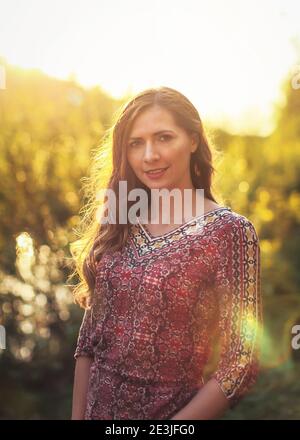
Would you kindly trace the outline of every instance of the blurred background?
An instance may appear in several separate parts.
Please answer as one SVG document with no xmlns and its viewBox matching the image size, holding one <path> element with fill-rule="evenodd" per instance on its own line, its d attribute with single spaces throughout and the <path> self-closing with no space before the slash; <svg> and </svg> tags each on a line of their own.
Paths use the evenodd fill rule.
<svg viewBox="0 0 300 440">
<path fill-rule="evenodd" d="M 110 127 L 114 113 L 132 94 L 151 86 L 163 85 L 176 88 L 188 97 L 198 109 L 214 147 L 219 154 L 215 187 L 226 205 L 249 218 L 254 224 L 260 237 L 265 331 L 263 340 L 262 369 L 258 382 L 251 392 L 235 409 L 223 417 L 229 419 L 300 419 L 300 349 L 292 349 L 292 327 L 300 322 L 300 30 L 300 4 L 298 0 L 227 0 L 143 1 L 131 0 L 25 1 L 0 2 L 0 322 L 6 331 L 6 349 L 0 349 L 0 419 L 70 419 L 74 365 L 73 356 L 83 310 L 73 303 L 72 294 L 66 281 L 71 269 L 66 262 L 70 256 L 69 243 L 76 239 L 74 229 L 79 223 L 80 210 L 85 202 L 82 185 L 89 171 L 92 149 L 96 149 L 106 129 Z"/>
</svg>

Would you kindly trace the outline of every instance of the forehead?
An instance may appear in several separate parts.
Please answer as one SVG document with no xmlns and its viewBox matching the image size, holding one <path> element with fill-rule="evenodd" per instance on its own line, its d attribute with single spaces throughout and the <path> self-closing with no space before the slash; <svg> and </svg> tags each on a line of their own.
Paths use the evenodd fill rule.
<svg viewBox="0 0 300 440">
<path fill-rule="evenodd" d="M 141 136 L 164 130 L 171 130 L 176 131 L 180 130 L 175 121 L 171 112 L 164 108 L 157 106 L 153 106 L 148 109 L 144 110 L 135 120 L 133 124 L 130 132 L 130 136 L 135 137 Z"/>
</svg>

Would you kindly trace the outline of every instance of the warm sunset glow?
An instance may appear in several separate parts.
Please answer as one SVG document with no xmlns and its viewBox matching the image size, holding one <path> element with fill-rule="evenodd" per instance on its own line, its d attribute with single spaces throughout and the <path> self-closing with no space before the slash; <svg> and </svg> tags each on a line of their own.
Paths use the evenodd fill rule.
<svg viewBox="0 0 300 440">
<path fill-rule="evenodd" d="M 183 3 L 178 0 L 155 1 L 151 2 L 113 0 L 109 2 L 101 0 L 75 1 L 45 1 L 30 0 L 23 2 L 12 0 L 1 7 L 0 22 L 0 54 L 10 63 L 29 68 L 38 68 L 53 76 L 64 78 L 74 75 L 85 86 L 99 85 L 117 98 L 125 93 L 138 91 L 153 85 L 168 85 L 181 91 L 194 102 L 202 116 L 209 121 L 223 125 L 233 131 L 267 134 L 273 128 L 273 104 L 280 99 L 280 83 L 297 65 L 296 47 L 300 32 L 299 23 L 300 3 L 296 0 L 229 1 L 213 0 L 209 2 L 194 0 Z"/>
</svg>

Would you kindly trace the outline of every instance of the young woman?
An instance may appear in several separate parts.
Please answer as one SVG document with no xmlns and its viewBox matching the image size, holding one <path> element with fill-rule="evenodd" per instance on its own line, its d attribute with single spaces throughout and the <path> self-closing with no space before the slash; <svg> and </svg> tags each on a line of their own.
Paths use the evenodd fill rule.
<svg viewBox="0 0 300 440">
<path fill-rule="evenodd" d="M 262 323 L 260 287 L 260 253 L 259 240 L 254 226 L 246 217 L 218 204 L 212 194 L 211 185 L 213 171 L 211 150 L 207 141 L 198 112 L 189 100 L 176 90 L 164 87 L 143 91 L 123 107 L 92 170 L 92 191 L 96 191 L 105 180 L 105 160 L 108 165 L 107 188 L 112 189 L 120 202 L 119 182 L 126 182 L 128 194 L 132 189 L 144 189 L 151 200 L 153 190 L 179 190 L 183 203 L 189 189 L 194 213 L 197 199 L 196 189 L 203 189 L 203 212 L 187 217 L 179 226 L 175 219 L 174 203 L 170 205 L 170 222 L 165 224 L 160 213 L 156 217 L 156 223 L 143 220 L 136 223 L 102 222 L 95 217 L 96 196 L 89 213 L 92 219 L 72 249 L 81 279 L 74 292 L 77 302 L 85 308 L 74 356 L 76 360 L 74 384 L 72 419 L 214 419 L 236 404 L 248 391 L 257 378 L 258 368 L 259 336 Z M 216 344 L 220 347 L 218 362 L 210 376 L 204 382 L 203 372 Z M 112 165 L 105 153 L 105 144 L 112 153 Z"/>
</svg>

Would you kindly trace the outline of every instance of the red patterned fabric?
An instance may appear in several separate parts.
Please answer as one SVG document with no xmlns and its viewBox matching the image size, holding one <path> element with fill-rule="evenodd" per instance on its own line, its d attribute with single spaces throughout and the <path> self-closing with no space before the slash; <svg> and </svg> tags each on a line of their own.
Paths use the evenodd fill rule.
<svg viewBox="0 0 300 440">
<path fill-rule="evenodd" d="M 212 351 L 213 336 L 218 334 L 221 349 L 218 366 L 211 377 L 216 380 L 232 407 L 244 396 L 255 381 L 258 373 L 259 333 L 262 323 L 260 284 L 260 250 L 258 236 L 251 221 L 227 207 L 220 207 L 181 225 L 170 232 L 157 237 L 152 236 L 145 225 L 138 224 L 130 226 L 130 233 L 124 250 L 105 254 L 96 267 L 96 281 L 92 307 L 85 312 L 80 329 L 74 357 L 89 356 L 93 358 L 90 376 L 85 419 L 169 419 L 188 403 L 204 384 L 203 372 Z"/>
</svg>

